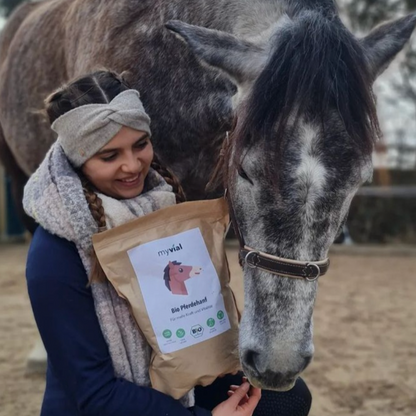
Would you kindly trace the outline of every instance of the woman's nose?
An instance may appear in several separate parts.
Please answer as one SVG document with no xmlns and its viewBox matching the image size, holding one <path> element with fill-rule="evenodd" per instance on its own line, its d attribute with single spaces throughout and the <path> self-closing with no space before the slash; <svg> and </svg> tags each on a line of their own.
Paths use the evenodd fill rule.
<svg viewBox="0 0 416 416">
<path fill-rule="evenodd" d="M 123 171 L 127 173 L 139 173 L 141 169 L 141 164 L 142 166 L 140 159 L 136 157 L 133 153 L 126 155 L 123 161 L 122 168 Z"/>
</svg>

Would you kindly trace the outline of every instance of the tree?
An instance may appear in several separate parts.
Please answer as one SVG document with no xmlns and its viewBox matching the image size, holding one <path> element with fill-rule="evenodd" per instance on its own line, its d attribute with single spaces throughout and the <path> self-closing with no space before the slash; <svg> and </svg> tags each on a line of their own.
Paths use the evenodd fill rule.
<svg viewBox="0 0 416 416">
<path fill-rule="evenodd" d="M 379 111 L 390 116 L 385 117 L 385 133 L 386 146 L 390 151 L 388 152 L 390 157 L 397 152 L 397 157 L 391 159 L 392 165 L 398 168 L 407 169 L 414 164 L 416 149 L 415 129 L 416 99 L 416 45 L 415 36 L 392 65 L 389 72 L 379 78 L 376 84 L 376 90 L 378 97 Z M 364 34 L 381 22 L 399 17 L 416 10 L 416 0 L 338 0 L 337 2 L 344 17 L 353 31 L 359 34 Z"/>
</svg>

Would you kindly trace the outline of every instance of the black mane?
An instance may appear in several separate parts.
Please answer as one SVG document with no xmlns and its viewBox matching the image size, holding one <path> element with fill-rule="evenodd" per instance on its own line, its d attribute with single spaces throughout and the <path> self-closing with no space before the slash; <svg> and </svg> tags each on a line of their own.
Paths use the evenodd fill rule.
<svg viewBox="0 0 416 416">
<path fill-rule="evenodd" d="M 375 100 L 372 90 L 372 80 L 360 41 L 347 30 L 340 20 L 335 10 L 331 12 L 309 11 L 296 12 L 293 22 L 282 29 L 276 36 L 277 45 L 268 63 L 255 83 L 243 110 L 243 116 L 235 131 L 239 151 L 259 141 L 264 141 L 269 154 L 279 155 L 279 151 L 289 119 L 294 116 L 297 121 L 300 115 L 307 115 L 319 121 L 325 129 L 325 118 L 330 110 L 336 110 L 344 123 L 345 128 L 353 143 L 363 154 L 370 154 L 374 143 L 380 134 L 376 111 Z"/>
<path fill-rule="evenodd" d="M 164 272 L 164 278 L 166 287 L 171 291 L 170 283 L 169 268 L 169 264 L 165 267 Z M 179 265 L 182 263 L 175 261 L 171 262 L 175 265 Z"/>
</svg>

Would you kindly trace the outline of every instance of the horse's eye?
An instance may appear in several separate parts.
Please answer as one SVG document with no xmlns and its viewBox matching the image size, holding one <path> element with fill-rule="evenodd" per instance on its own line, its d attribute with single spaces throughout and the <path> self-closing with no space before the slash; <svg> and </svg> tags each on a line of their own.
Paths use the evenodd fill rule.
<svg viewBox="0 0 416 416">
<path fill-rule="evenodd" d="M 183 273 L 183 268 L 179 268 L 178 271 L 181 273 Z"/>
<path fill-rule="evenodd" d="M 240 177 L 247 181 L 251 184 L 253 185 L 253 182 L 248 176 L 241 166 L 238 169 L 238 173 Z"/>
</svg>

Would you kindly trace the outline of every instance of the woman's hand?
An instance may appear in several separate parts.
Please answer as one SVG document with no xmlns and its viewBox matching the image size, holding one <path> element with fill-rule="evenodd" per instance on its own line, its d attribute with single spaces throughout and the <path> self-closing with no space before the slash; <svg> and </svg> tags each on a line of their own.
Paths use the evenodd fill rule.
<svg viewBox="0 0 416 416">
<path fill-rule="evenodd" d="M 261 390 L 250 386 L 248 382 L 244 382 L 241 386 L 231 386 L 229 393 L 230 398 L 220 404 L 213 409 L 212 414 L 214 416 L 252 416 L 253 413 L 261 397 Z"/>
</svg>

